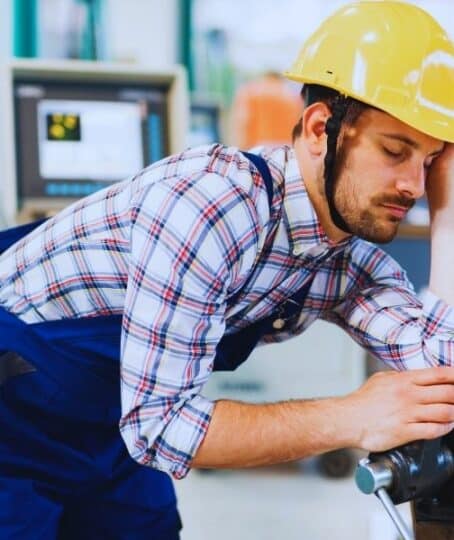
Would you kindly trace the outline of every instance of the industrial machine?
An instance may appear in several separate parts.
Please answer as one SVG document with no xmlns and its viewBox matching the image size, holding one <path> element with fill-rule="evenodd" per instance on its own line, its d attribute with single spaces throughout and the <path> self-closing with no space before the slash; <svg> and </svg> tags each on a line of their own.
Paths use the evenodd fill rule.
<svg viewBox="0 0 454 540">
<path fill-rule="evenodd" d="M 416 441 L 385 452 L 373 453 L 359 462 L 356 472 L 356 483 L 360 490 L 367 494 L 374 494 L 380 499 L 404 540 L 454 540 L 454 432 L 442 438 L 428 441 Z M 406 501 L 413 501 L 414 534 L 407 527 L 395 506 Z"/>
<path fill-rule="evenodd" d="M 149 164 L 185 148 L 189 123 L 189 100 L 184 69 L 178 66 L 166 71 L 155 71 L 130 65 L 68 60 L 55 61 L 35 60 L 13 60 L 7 68 L 0 101 L 0 110 L 6 132 L 6 158 L 2 166 L 3 211 L 8 224 L 30 221 L 50 215 L 79 198 L 133 175 Z"/>
</svg>

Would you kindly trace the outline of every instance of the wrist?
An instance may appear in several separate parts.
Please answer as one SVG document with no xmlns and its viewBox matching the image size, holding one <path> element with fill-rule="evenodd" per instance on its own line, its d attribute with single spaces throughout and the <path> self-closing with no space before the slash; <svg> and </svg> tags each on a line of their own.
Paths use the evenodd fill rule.
<svg viewBox="0 0 454 540">
<path fill-rule="evenodd" d="M 336 412 L 336 421 L 337 435 L 339 443 L 339 448 L 362 448 L 363 431 L 363 427 L 359 418 L 360 408 L 355 398 L 355 392 L 344 396 L 337 397 L 332 399 L 334 409 Z"/>
<path fill-rule="evenodd" d="M 353 401 L 353 394 L 325 399 L 320 402 L 323 409 L 323 414 L 326 419 L 325 424 L 327 432 L 325 434 L 327 441 L 330 441 L 331 448 L 327 450 L 334 450 L 342 448 L 356 448 L 360 446 L 361 434 L 358 428 L 358 423 L 355 419 L 357 413 L 357 409 L 356 405 Z"/>
</svg>

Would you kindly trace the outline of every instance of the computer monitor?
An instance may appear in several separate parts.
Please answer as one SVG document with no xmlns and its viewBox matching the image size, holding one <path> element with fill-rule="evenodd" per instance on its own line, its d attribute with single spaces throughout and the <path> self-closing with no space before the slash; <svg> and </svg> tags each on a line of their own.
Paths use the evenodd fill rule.
<svg viewBox="0 0 454 540">
<path fill-rule="evenodd" d="M 73 201 L 135 174 L 149 164 L 186 147 L 189 110 L 183 69 L 179 68 L 168 72 L 155 72 L 136 68 L 88 62 L 68 61 L 48 63 L 41 61 L 16 61 L 11 66 L 12 125 L 14 133 L 14 161 L 12 187 L 15 209 L 20 213 L 22 221 L 50 214 Z"/>
</svg>

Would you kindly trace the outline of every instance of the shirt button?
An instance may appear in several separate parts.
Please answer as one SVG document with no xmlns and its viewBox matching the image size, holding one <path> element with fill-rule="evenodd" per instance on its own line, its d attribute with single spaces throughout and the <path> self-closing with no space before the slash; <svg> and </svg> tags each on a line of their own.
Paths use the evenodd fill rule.
<svg viewBox="0 0 454 540">
<path fill-rule="evenodd" d="M 273 328 L 277 330 L 280 330 L 284 328 L 285 324 L 286 321 L 284 319 L 280 318 L 279 318 L 275 320 L 274 320 L 272 324 Z"/>
</svg>

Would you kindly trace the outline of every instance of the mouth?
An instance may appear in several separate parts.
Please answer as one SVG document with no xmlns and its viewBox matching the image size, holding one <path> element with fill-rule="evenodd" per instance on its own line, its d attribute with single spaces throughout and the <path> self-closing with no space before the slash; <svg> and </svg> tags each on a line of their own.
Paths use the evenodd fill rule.
<svg viewBox="0 0 454 540">
<path fill-rule="evenodd" d="M 410 208 L 397 205 L 387 204 L 383 204 L 382 206 L 396 219 L 401 220 L 405 217 L 408 212 Z"/>
</svg>

